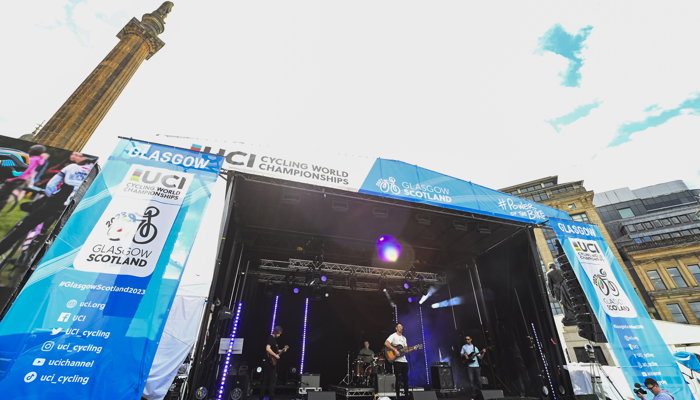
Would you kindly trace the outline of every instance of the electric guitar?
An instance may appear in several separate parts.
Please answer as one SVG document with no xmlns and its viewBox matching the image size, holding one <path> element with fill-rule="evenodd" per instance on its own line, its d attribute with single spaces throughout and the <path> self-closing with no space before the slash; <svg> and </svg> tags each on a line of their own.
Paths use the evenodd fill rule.
<svg viewBox="0 0 700 400">
<path fill-rule="evenodd" d="M 393 350 L 387 347 L 384 348 L 384 352 L 385 358 L 388 362 L 393 363 L 396 359 L 405 355 L 406 354 L 423 348 L 422 344 L 413 346 L 404 349 L 402 345 L 398 345 L 394 346 L 399 351 L 399 355 L 396 355 Z"/>
<path fill-rule="evenodd" d="M 461 354 L 463 363 L 465 366 L 469 366 L 475 362 L 476 358 L 479 354 L 484 354 L 488 350 L 492 348 L 492 346 L 487 346 L 487 347 L 483 349 L 479 349 L 478 351 L 472 351 L 471 353 L 467 354 Z"/>
<path fill-rule="evenodd" d="M 277 366 L 279 360 L 277 358 L 273 357 L 268 353 L 267 352 L 267 356 L 269 361 L 272 366 Z M 289 345 L 285 345 L 284 348 L 283 348 L 276 352 L 277 355 L 280 355 L 289 350 Z"/>
</svg>

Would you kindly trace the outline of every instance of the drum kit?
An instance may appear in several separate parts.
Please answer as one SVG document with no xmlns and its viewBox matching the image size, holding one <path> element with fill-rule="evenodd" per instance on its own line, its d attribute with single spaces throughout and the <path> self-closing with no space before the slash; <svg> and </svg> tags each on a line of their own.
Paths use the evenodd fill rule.
<svg viewBox="0 0 700 400">
<path fill-rule="evenodd" d="M 386 372 L 384 355 L 380 355 L 379 357 L 373 357 L 371 362 L 365 362 L 360 359 L 354 360 L 352 371 L 353 371 L 353 375 L 352 379 L 354 384 L 363 387 L 373 387 L 377 374 L 383 374 Z"/>
</svg>

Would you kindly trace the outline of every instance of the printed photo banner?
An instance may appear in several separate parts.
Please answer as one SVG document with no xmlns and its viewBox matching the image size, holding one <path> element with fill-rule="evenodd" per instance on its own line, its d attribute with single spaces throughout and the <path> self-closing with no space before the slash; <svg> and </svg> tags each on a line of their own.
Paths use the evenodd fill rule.
<svg viewBox="0 0 700 400">
<path fill-rule="evenodd" d="M 85 399 L 140 399 L 181 275 L 223 160 L 221 156 L 123 138 L 12 306 L 0 325 L 0 391 L 5 398 L 33 400 L 70 397 Z"/>
<path fill-rule="evenodd" d="M 623 373 L 630 387 L 637 383 L 643 384 L 645 378 L 652 378 L 658 381 L 663 388 L 668 390 L 678 399 L 693 399 L 692 395 L 673 356 L 664 342 L 635 291 L 602 235 L 597 226 L 562 220 L 549 220 L 547 225 L 553 228 L 619 363 Z"/>
</svg>

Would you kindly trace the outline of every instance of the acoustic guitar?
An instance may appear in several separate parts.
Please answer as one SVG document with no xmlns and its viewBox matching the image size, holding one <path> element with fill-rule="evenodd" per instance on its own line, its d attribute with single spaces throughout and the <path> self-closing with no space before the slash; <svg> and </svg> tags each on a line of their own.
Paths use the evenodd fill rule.
<svg viewBox="0 0 700 400">
<path fill-rule="evenodd" d="M 279 360 L 277 358 L 273 357 L 268 353 L 267 356 L 269 361 L 272 366 L 277 366 Z M 285 345 L 284 348 L 283 348 L 276 352 L 277 355 L 280 355 L 289 350 L 289 345 Z"/>
<path fill-rule="evenodd" d="M 399 355 L 397 355 L 389 348 L 385 346 L 384 351 L 385 358 L 388 362 L 393 363 L 396 359 L 401 357 L 408 353 L 424 348 L 422 344 L 421 344 L 410 347 L 404 349 L 402 345 L 393 346 L 399 351 Z"/>
</svg>

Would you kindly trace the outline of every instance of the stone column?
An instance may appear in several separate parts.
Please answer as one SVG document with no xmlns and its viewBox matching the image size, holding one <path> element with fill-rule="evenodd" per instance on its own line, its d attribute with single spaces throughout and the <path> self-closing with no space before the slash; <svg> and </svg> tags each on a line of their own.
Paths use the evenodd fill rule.
<svg viewBox="0 0 700 400">
<path fill-rule="evenodd" d="M 148 59 L 164 46 L 164 42 L 157 36 L 164 31 L 165 18 L 174 6 L 172 2 L 166 1 L 157 10 L 142 17 L 141 22 L 133 17 L 116 36 L 121 40 L 81 84 L 45 125 L 34 139 L 37 143 L 78 151 L 82 149 L 143 61 Z"/>
</svg>

